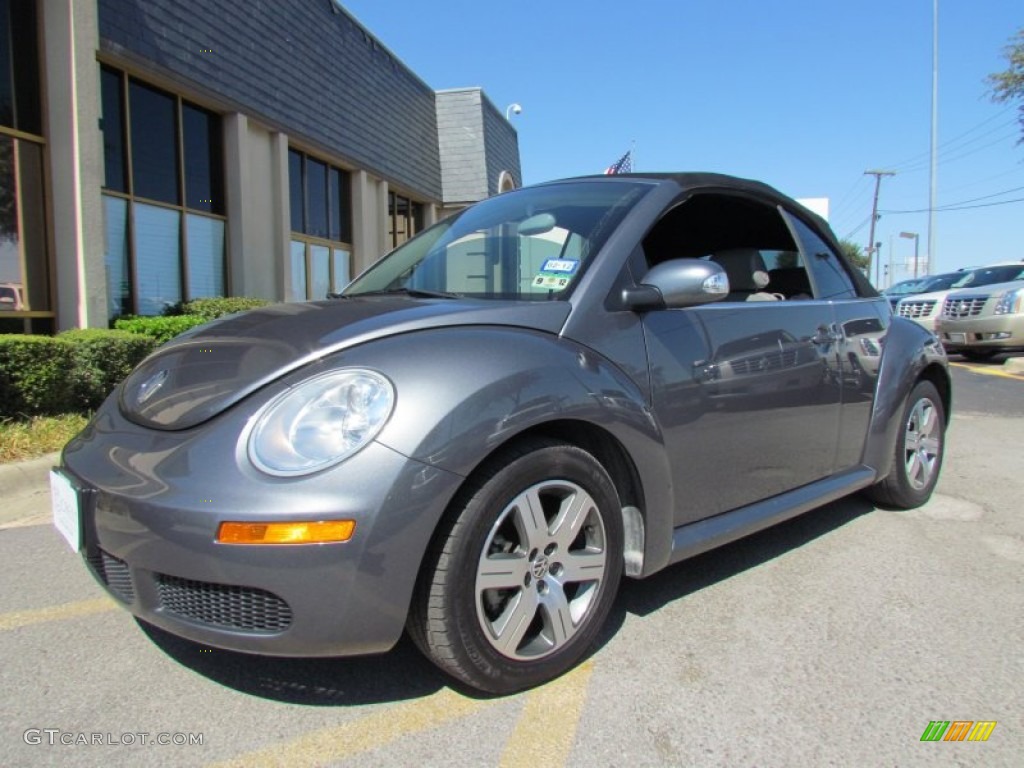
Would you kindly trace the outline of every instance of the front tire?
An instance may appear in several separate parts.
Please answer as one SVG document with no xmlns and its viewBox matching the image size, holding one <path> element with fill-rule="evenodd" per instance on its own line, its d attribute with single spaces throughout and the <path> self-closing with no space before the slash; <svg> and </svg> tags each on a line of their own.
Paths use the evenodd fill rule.
<svg viewBox="0 0 1024 768">
<path fill-rule="evenodd" d="M 939 477 L 944 454 L 946 417 L 942 400 L 934 384 L 926 379 L 917 383 L 911 392 L 903 409 L 900 432 L 897 439 L 893 465 L 887 477 L 867 490 L 868 497 L 879 504 L 899 509 L 917 508 L 929 500 Z"/>
<path fill-rule="evenodd" d="M 409 633 L 420 649 L 441 669 L 477 689 L 494 694 L 506 694 L 532 687 L 559 676 L 577 663 L 593 643 L 611 608 L 622 573 L 623 533 L 620 502 L 608 474 L 592 455 L 574 446 L 547 440 L 532 440 L 487 462 L 453 502 L 452 511 L 424 563 L 408 621 Z"/>
</svg>

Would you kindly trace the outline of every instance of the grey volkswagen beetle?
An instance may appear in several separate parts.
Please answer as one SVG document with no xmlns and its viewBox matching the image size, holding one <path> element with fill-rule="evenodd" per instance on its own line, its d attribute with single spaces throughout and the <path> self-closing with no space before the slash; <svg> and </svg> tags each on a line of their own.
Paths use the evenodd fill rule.
<svg viewBox="0 0 1024 768">
<path fill-rule="evenodd" d="M 828 225 L 798 204 L 761 183 L 712 174 L 644 174 L 564 180 L 525 188 L 488 199 L 424 231 L 359 276 L 341 295 L 324 301 L 273 306 L 217 320 L 162 346 L 135 370 L 66 449 L 51 478 L 56 526 L 114 598 L 142 621 L 208 646 L 280 656 L 334 656 L 387 651 L 406 629 L 421 650 L 448 674 L 479 690 L 502 694 L 544 683 L 575 665 L 593 644 L 624 576 L 638 578 L 861 489 L 880 504 L 906 509 L 928 501 L 940 473 L 951 391 L 945 355 L 933 335 L 891 313 L 888 303 L 844 258 Z"/>
</svg>

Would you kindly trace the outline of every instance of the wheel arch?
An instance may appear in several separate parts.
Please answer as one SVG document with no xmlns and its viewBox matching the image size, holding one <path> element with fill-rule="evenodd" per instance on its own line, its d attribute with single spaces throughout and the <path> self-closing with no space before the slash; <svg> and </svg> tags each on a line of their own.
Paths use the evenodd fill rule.
<svg viewBox="0 0 1024 768">
<path fill-rule="evenodd" d="M 424 559 L 457 514 L 468 490 L 475 488 L 481 475 L 486 474 L 495 461 L 500 461 L 502 456 L 514 453 L 521 447 L 539 439 L 577 447 L 593 456 L 608 474 L 619 497 L 624 530 L 624 574 L 633 577 L 644 575 L 644 566 L 648 561 L 645 550 L 650 544 L 647 495 L 641 473 L 634 458 L 621 440 L 605 428 L 590 422 L 574 419 L 556 419 L 533 425 L 509 437 L 482 456 L 453 495 L 431 536 L 431 543 L 424 552 Z"/>
<path fill-rule="evenodd" d="M 935 386 L 941 397 L 946 424 L 948 427 L 952 410 L 952 385 L 945 353 L 937 338 L 916 324 L 903 318 L 895 317 L 887 335 L 867 439 L 863 455 L 863 464 L 874 469 L 878 479 L 886 477 L 891 470 L 897 438 L 901 426 L 899 417 L 907 397 L 920 380 L 928 380 Z"/>
</svg>

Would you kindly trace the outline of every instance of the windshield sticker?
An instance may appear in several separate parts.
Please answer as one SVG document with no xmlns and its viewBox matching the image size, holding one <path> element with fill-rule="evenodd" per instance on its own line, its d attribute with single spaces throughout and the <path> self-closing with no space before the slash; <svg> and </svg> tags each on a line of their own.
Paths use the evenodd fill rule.
<svg viewBox="0 0 1024 768">
<path fill-rule="evenodd" d="M 552 274 L 542 272 L 535 277 L 532 284 L 535 287 L 541 287 L 553 289 L 561 289 L 566 287 L 569 283 L 571 278 L 564 274 Z"/>
<path fill-rule="evenodd" d="M 541 267 L 541 274 L 550 273 L 556 273 L 573 274 L 577 269 L 580 263 L 578 260 L 562 259 L 547 259 Z"/>
</svg>

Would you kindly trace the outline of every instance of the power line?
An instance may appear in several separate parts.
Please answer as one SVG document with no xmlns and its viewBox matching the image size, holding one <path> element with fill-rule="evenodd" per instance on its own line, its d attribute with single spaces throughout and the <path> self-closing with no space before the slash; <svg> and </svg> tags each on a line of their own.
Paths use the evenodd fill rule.
<svg viewBox="0 0 1024 768">
<path fill-rule="evenodd" d="M 946 141 L 939 145 L 938 149 L 943 150 L 947 149 L 961 139 L 967 136 L 991 122 L 998 119 L 1014 109 L 1012 105 L 1000 111 L 969 129 Z M 904 160 L 894 164 L 887 166 L 901 172 L 907 166 L 917 165 L 920 161 L 929 157 L 929 152 L 922 152 L 914 155 Z M 1005 123 L 1001 125 L 994 130 L 1017 122 L 1017 118 L 1013 118 L 1009 123 Z"/>
<path fill-rule="evenodd" d="M 951 163 L 966 158 L 992 146 L 998 144 L 1016 136 L 1017 132 L 1016 127 L 1011 131 L 1006 133 L 987 143 L 960 154 L 940 154 L 939 159 L 944 163 Z M 926 169 L 929 166 L 923 161 L 915 165 L 905 168 L 899 169 L 900 174 L 912 174 Z M 966 144 L 948 152 L 954 153 L 964 149 L 969 145 Z M 976 138 L 977 141 L 988 135 L 992 132 L 990 132 Z M 1000 130 L 1007 126 L 999 126 Z"/>
<path fill-rule="evenodd" d="M 961 205 L 941 206 L 934 209 L 936 213 L 995 207 L 1015 203 L 1024 202 L 1024 198 L 1018 198 L 1009 200 L 975 205 Z M 925 209 L 907 210 L 885 210 L 881 212 L 887 215 L 892 215 L 922 213 L 931 212 L 926 207 Z"/>
<path fill-rule="evenodd" d="M 867 225 L 871 219 L 870 215 L 864 219 L 861 223 L 847 234 L 843 239 L 845 240 L 849 240 Z"/>
</svg>

